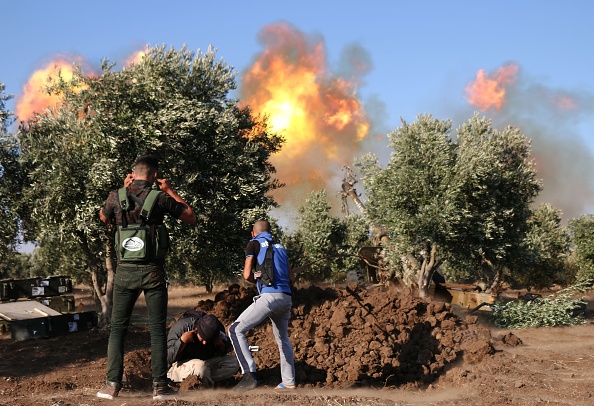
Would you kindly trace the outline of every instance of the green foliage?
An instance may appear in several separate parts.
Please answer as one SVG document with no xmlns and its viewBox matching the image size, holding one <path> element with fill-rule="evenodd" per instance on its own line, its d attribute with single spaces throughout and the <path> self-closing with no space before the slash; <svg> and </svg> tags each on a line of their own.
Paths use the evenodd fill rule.
<svg viewBox="0 0 594 406">
<path fill-rule="evenodd" d="M 536 178 L 534 164 L 530 157 L 530 140 L 517 129 L 507 126 L 502 132 L 492 128 L 490 120 L 475 116 L 458 128 L 459 150 L 449 195 L 455 203 L 450 214 L 453 246 L 453 255 L 474 264 L 476 268 L 486 271 L 481 277 L 487 280 L 493 278 L 493 273 L 508 267 L 518 260 L 521 253 L 518 249 L 524 238 L 527 228 L 527 222 L 532 213 L 530 205 L 541 189 L 540 183 Z M 488 267 L 480 266 L 487 263 Z"/>
<path fill-rule="evenodd" d="M 39 275 L 32 271 L 32 264 L 31 266 L 32 259 L 31 254 L 16 252 L 14 254 L 9 256 L 4 260 L 0 262 L 0 279 L 5 278 L 21 279 Z"/>
<path fill-rule="evenodd" d="M 386 168 L 381 168 L 373 155 L 364 156 L 356 162 L 364 174 L 363 181 L 369 197 L 366 206 L 371 221 L 382 225 L 392 238 L 387 257 L 393 267 L 401 268 L 403 258 L 407 258 L 401 271 L 421 286 L 427 287 L 432 273 L 443 261 L 449 261 L 448 276 L 454 278 L 466 276 L 471 268 L 477 279 L 493 280 L 495 275 L 518 258 L 518 246 L 526 233 L 526 222 L 530 215 L 530 204 L 540 189 L 530 154 L 529 140 L 517 130 L 509 127 L 500 132 L 492 128 L 490 120 L 474 116 L 458 128 L 455 138 L 451 133 L 451 121 L 441 121 L 422 114 L 412 125 L 403 121 L 401 127 L 389 135 L 391 148 L 395 149 Z"/>
<path fill-rule="evenodd" d="M 576 277 L 579 281 L 586 280 L 594 280 L 594 215 L 589 214 L 570 220 L 568 226 L 573 246 L 573 258 L 578 269 Z"/>
<path fill-rule="evenodd" d="M 449 138 L 451 123 L 447 121 L 440 121 L 429 116 L 420 116 L 417 122 L 410 125 L 403 121 L 401 127 L 389 135 L 390 145 L 394 150 L 388 166 L 382 169 L 370 155 L 358 162 L 364 175 L 363 182 L 369 196 L 366 206 L 369 218 L 376 221 L 394 234 L 394 238 L 404 246 L 413 244 L 420 239 L 443 240 L 445 230 L 443 220 L 444 205 L 448 203 L 444 197 L 454 159 L 454 146 Z"/>
<path fill-rule="evenodd" d="M 337 252 L 343 256 L 339 258 L 340 264 L 338 269 L 333 272 L 333 276 L 335 280 L 344 280 L 346 276 L 346 272 L 350 270 L 363 270 L 365 267 L 361 262 L 360 258 L 356 256 L 361 248 L 370 244 L 369 239 L 368 225 L 365 219 L 360 215 L 348 215 L 341 223 L 341 233 L 342 237 L 340 245 Z"/>
<path fill-rule="evenodd" d="M 301 275 L 303 279 L 314 280 L 324 280 L 329 278 L 333 274 L 333 269 L 336 265 L 336 258 L 332 258 L 338 253 L 338 246 L 340 235 L 340 224 L 337 218 L 333 218 L 329 213 L 331 208 L 327 200 L 325 189 L 320 191 L 313 191 L 306 199 L 304 205 L 299 208 L 299 212 L 298 225 L 303 245 L 303 249 L 304 255 L 302 259 L 305 263 L 327 257 L 327 260 L 318 261 L 307 269 Z"/>
<path fill-rule="evenodd" d="M 63 254 L 64 246 L 58 241 L 46 239 L 43 245 L 36 248 L 32 253 L 29 262 L 29 273 L 34 276 L 67 275 L 71 276 L 74 284 L 83 284 L 92 287 L 91 276 L 87 268 L 85 258 L 80 254 L 80 250 L 75 249 L 68 255 Z M 104 280 L 104 276 L 99 277 Z"/>
<path fill-rule="evenodd" d="M 19 242 L 19 222 L 20 194 L 22 187 L 22 173 L 18 162 L 19 154 L 19 147 L 17 139 L 8 132 L 8 128 L 11 124 L 13 120 L 12 113 L 7 110 L 5 103 L 13 97 L 4 93 L 5 85 L 0 82 L 0 231 L 0 264 L 4 264 L 3 268 L 7 268 L 6 264 L 13 260 L 16 253 L 16 247 Z M 7 270 L 1 269 L 0 274 L 8 277 Z"/>
<path fill-rule="evenodd" d="M 171 232 L 173 250 L 167 261 L 170 275 L 181 280 L 191 279 L 208 287 L 237 275 L 243 256 L 241 248 L 246 241 L 246 230 L 241 225 L 248 210 L 275 206 L 269 191 L 281 186 L 273 177 L 274 170 L 267 158 L 280 149 L 282 138 L 268 132 L 265 122 L 252 117 L 249 109 L 239 109 L 235 100 L 228 99 L 228 92 L 235 88 L 235 72 L 222 61 L 215 60 L 215 52 L 209 49 L 206 53 L 161 48 L 151 48 L 139 62 L 120 71 L 113 70 L 114 64 L 104 59 L 101 76 L 86 76 L 76 70 L 73 82 L 56 81 L 49 91 L 60 96 L 60 108 L 37 116 L 20 130 L 24 162 L 29 173 L 26 201 L 33 206 L 33 214 L 28 220 L 41 247 L 59 240 L 62 247 L 61 256 L 85 259 L 87 269 L 99 265 L 105 257 L 105 227 L 99 222 L 98 211 L 110 191 L 120 187 L 136 156 L 146 153 L 154 153 L 160 160 L 160 176 L 167 178 L 178 192 L 193 208 L 198 216 L 197 224 L 187 225 L 172 220 L 167 224 Z"/>
<path fill-rule="evenodd" d="M 584 292 L 591 285 L 580 283 L 562 290 L 555 295 L 550 295 L 544 298 L 537 298 L 533 300 L 525 301 L 522 300 L 512 301 L 502 305 L 491 305 L 493 312 L 490 316 L 492 321 L 498 326 L 507 328 L 548 327 L 585 324 L 583 310 L 585 310 L 586 302 L 580 298 L 576 299 L 575 297 L 578 292 Z"/>
<path fill-rule="evenodd" d="M 528 230 L 522 245 L 522 257 L 512 265 L 514 272 L 510 275 L 515 283 L 522 286 L 530 286 L 540 289 L 549 287 L 556 283 L 563 283 L 566 271 L 566 266 L 569 253 L 570 238 L 567 232 L 561 225 L 561 212 L 548 204 L 542 204 L 527 222 Z"/>
<path fill-rule="evenodd" d="M 312 192 L 299 210 L 298 231 L 285 237 L 285 245 L 289 253 L 292 266 L 295 268 L 300 266 L 307 265 L 300 274 L 300 280 L 320 281 L 330 279 L 337 281 L 345 279 L 347 270 L 360 269 L 361 265 L 357 255 L 358 250 L 363 246 L 368 244 L 367 224 L 361 216 L 348 216 L 342 221 L 329 214 L 331 208 L 327 200 L 326 190 Z"/>
<path fill-rule="evenodd" d="M 5 104 L 8 100 L 12 99 L 12 95 L 5 95 L 5 84 L 0 82 L 0 120 L 1 130 L 4 134 L 7 130 L 8 126 L 11 124 L 12 116 L 12 112 L 8 111 Z"/>
<path fill-rule="evenodd" d="M 364 184 L 369 197 L 366 206 L 369 220 L 375 224 L 381 224 L 392 238 L 386 250 L 388 263 L 401 276 L 406 280 L 413 280 L 419 284 L 419 271 L 431 261 L 428 255 L 422 256 L 421 252 L 428 254 L 431 246 L 438 246 L 440 255 L 447 253 L 443 249 L 449 238 L 449 231 L 447 214 L 453 211 L 449 206 L 453 202 L 446 198 L 455 158 L 455 147 L 450 138 L 451 124 L 450 120 L 440 121 L 429 116 L 419 116 L 416 122 L 409 124 L 403 121 L 401 127 L 389 134 L 390 146 L 394 149 L 391 159 L 386 168 L 381 168 L 374 156 L 368 155 L 358 160 L 357 164 L 362 170 Z M 405 268 L 401 267 L 401 259 L 408 256 L 410 266 Z M 430 275 L 422 278 L 428 282 Z"/>
</svg>

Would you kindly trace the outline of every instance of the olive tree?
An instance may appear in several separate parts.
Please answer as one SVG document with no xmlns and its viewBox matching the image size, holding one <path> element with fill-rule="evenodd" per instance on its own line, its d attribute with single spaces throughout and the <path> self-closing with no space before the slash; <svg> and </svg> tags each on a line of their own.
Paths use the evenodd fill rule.
<svg viewBox="0 0 594 406">
<path fill-rule="evenodd" d="M 491 289 L 498 288 L 502 282 L 504 274 L 520 261 L 525 254 L 522 248 L 533 212 L 531 205 L 541 189 L 541 182 L 536 177 L 536 171 L 531 156 L 530 141 L 519 129 L 509 126 L 500 131 L 491 127 L 491 120 L 474 116 L 457 129 L 458 148 L 455 164 L 452 169 L 451 182 L 447 191 L 446 199 L 453 202 L 447 214 L 449 229 L 448 250 L 452 257 L 471 266 L 475 273 L 475 278 L 486 281 Z M 524 272 L 515 266 L 516 272 Z M 452 268 L 452 274 L 455 275 L 456 269 Z"/>
<path fill-rule="evenodd" d="M 417 284 L 420 296 L 427 296 L 432 276 L 446 261 L 450 261 L 448 272 L 457 273 L 451 263 L 462 263 L 475 268 L 478 277 L 488 277 L 493 284 L 500 283 L 501 271 L 514 260 L 515 249 L 514 242 L 521 241 L 525 233 L 530 204 L 540 189 L 530 157 L 529 140 L 517 130 L 510 127 L 500 132 L 492 128 L 490 120 L 475 116 L 460 126 L 453 135 L 451 120 L 439 120 L 427 115 L 421 115 L 411 125 L 402 120 L 402 125 L 389 135 L 392 156 L 387 166 L 383 169 L 375 156 L 369 154 L 358 159 L 363 175 L 363 183 L 369 196 L 366 206 L 370 222 L 382 225 L 391 237 L 386 256 L 392 266 L 400 268 L 400 275 L 407 284 Z M 489 271 L 481 275 L 483 265 Z"/>
<path fill-rule="evenodd" d="M 300 278 L 308 280 L 325 280 L 331 276 L 336 259 L 337 249 L 340 237 L 340 222 L 335 218 L 330 215 L 331 205 L 327 202 L 326 190 L 317 190 L 312 192 L 305 200 L 304 204 L 298 209 L 299 213 L 297 222 L 301 242 L 303 246 L 303 252 L 300 262 L 295 263 L 298 267 L 314 261 L 311 265 L 303 269 L 300 273 Z"/>
<path fill-rule="evenodd" d="M 392 237 L 385 248 L 386 258 L 395 267 L 401 268 L 400 276 L 408 285 L 417 284 L 422 295 L 427 294 L 432 275 L 445 259 L 449 228 L 445 213 L 453 211 L 445 206 L 453 204 L 445 198 L 455 162 L 455 146 L 450 139 L 449 132 L 452 124 L 448 121 L 440 121 L 429 116 L 420 116 L 415 123 L 409 124 L 403 121 L 400 128 L 389 134 L 390 145 L 393 150 L 391 159 L 386 168 L 379 167 L 378 159 L 369 153 L 356 161 L 363 174 L 362 180 L 368 195 L 366 206 L 368 220 L 372 223 L 381 224 L 386 232 Z"/>
<path fill-rule="evenodd" d="M 368 242 L 367 224 L 361 216 L 349 215 L 343 221 L 330 214 L 331 207 L 327 199 L 326 190 L 315 190 L 305 199 L 304 203 L 299 209 L 299 214 L 297 222 L 298 229 L 287 237 L 287 247 L 293 267 L 297 268 L 301 280 L 325 280 L 331 278 L 335 280 L 344 280 L 348 270 L 359 268 L 358 250 Z"/>
<path fill-rule="evenodd" d="M 594 214 L 585 214 L 569 221 L 568 227 L 570 235 L 573 254 L 577 267 L 577 277 L 578 281 L 594 281 Z"/>
<path fill-rule="evenodd" d="M 361 214 L 348 214 L 341 222 L 341 230 L 342 240 L 337 253 L 342 255 L 340 258 L 340 267 L 334 275 L 335 279 L 343 279 L 345 276 L 345 272 L 352 270 L 362 270 L 361 268 L 367 268 L 362 261 L 362 258 L 359 256 L 361 248 L 370 244 L 369 228 L 365 219 Z"/>
<path fill-rule="evenodd" d="M 0 82 L 0 231 L 0 276 L 9 276 L 9 266 L 16 252 L 16 248 L 19 241 L 19 209 L 20 193 L 22 186 L 22 172 L 18 161 L 19 155 L 19 149 L 16 137 L 9 133 L 8 129 L 14 118 L 12 114 L 6 107 L 6 102 L 13 97 L 4 93 L 5 85 Z"/>
<path fill-rule="evenodd" d="M 275 205 L 268 193 L 280 185 L 273 177 L 274 169 L 267 159 L 281 147 L 281 139 L 267 130 L 265 121 L 253 116 L 248 108 L 241 108 L 228 95 L 235 86 L 235 73 L 224 61 L 215 59 L 215 52 L 210 49 L 205 53 L 161 47 L 152 47 L 140 61 L 117 72 L 114 62 L 103 60 L 101 75 L 89 76 L 76 69 L 72 82 L 65 82 L 59 76 L 47 90 L 59 96 L 60 102 L 56 108 L 39 113 L 19 129 L 22 151 L 22 160 L 28 174 L 26 200 L 33 208 L 33 215 L 27 219 L 35 228 L 39 245 L 60 243 L 60 254 L 72 258 L 70 263 L 77 263 L 77 258 L 84 258 L 85 272 L 90 272 L 94 290 L 100 299 L 104 316 L 110 312 L 114 270 L 113 228 L 100 224 L 98 212 L 109 192 L 121 186 L 137 155 L 153 153 L 160 161 L 160 176 L 167 178 L 198 215 L 197 223 L 189 226 L 170 219 L 167 225 L 171 234 L 173 248 L 167 262 L 171 275 L 183 278 L 187 276 L 211 289 L 214 280 L 229 278 L 237 272 L 236 265 L 243 256 L 238 248 L 244 240 L 241 224 L 245 210 Z"/>
<path fill-rule="evenodd" d="M 522 245 L 522 256 L 519 261 L 511 265 L 511 279 L 517 284 L 532 287 L 539 289 L 549 287 L 555 283 L 565 284 L 569 281 L 566 274 L 566 265 L 570 251 L 570 238 L 568 232 L 561 224 L 561 211 L 546 203 L 537 208 L 527 222 L 528 229 Z"/>
</svg>

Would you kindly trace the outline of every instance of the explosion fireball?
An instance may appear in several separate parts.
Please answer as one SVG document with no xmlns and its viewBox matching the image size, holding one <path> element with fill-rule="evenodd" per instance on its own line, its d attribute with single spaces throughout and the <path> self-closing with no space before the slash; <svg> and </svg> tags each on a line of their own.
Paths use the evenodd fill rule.
<svg viewBox="0 0 594 406">
<path fill-rule="evenodd" d="M 289 25 L 284 23 L 264 27 L 260 34 L 264 49 L 244 74 L 241 82 L 242 104 L 249 106 L 255 114 L 268 117 L 271 130 L 282 135 L 286 141 L 280 153 L 272 158 L 280 180 L 291 188 L 298 185 L 306 190 L 323 188 L 331 174 L 338 173 L 344 164 L 349 164 L 360 147 L 360 141 L 368 135 L 370 126 L 362 104 L 356 93 L 356 78 L 347 79 L 333 74 L 326 65 L 326 51 L 322 41 L 309 38 Z M 353 67 L 358 71 L 363 70 L 357 65 L 366 65 L 353 60 Z M 281 191 L 275 195 L 280 201 L 286 197 Z"/>
</svg>

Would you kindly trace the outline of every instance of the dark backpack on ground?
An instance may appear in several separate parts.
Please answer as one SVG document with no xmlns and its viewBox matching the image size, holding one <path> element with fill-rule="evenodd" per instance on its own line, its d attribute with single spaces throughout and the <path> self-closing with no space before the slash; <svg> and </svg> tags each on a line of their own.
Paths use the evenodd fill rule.
<svg viewBox="0 0 594 406">
<path fill-rule="evenodd" d="M 156 190 L 151 190 L 143 202 L 135 196 L 128 195 L 126 188 L 121 188 L 117 191 L 122 212 L 122 224 L 118 226 L 116 237 L 117 252 L 118 260 L 122 262 L 143 262 L 164 259 L 169 250 L 169 235 L 164 224 L 148 224 L 148 220 L 159 196 L 161 192 Z M 141 204 L 140 223 L 128 224 L 126 213 L 132 209 L 130 199 L 134 200 L 136 204 Z"/>
</svg>

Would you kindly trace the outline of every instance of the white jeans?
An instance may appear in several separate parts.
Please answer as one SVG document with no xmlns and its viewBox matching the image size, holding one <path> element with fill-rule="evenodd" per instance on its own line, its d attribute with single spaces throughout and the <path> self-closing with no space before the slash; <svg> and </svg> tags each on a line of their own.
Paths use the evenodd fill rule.
<svg viewBox="0 0 594 406">
<path fill-rule="evenodd" d="M 176 362 L 168 369 L 167 377 L 174 382 L 181 382 L 190 375 L 196 375 L 204 382 L 210 384 L 214 382 L 230 378 L 234 376 L 239 370 L 239 364 L 236 357 L 232 355 L 226 355 L 211 358 L 207 360 L 193 359 L 187 360 L 183 362 Z"/>
<path fill-rule="evenodd" d="M 250 372 L 256 372 L 256 365 L 249 349 L 246 332 L 257 326 L 267 318 L 271 319 L 273 333 L 280 355 L 280 368 L 283 385 L 290 386 L 295 386 L 295 373 L 293 349 L 288 334 L 288 324 L 291 313 L 292 301 L 291 296 L 281 293 L 265 293 L 259 296 L 254 297 L 254 301 L 229 328 L 229 335 L 243 374 Z"/>
</svg>

